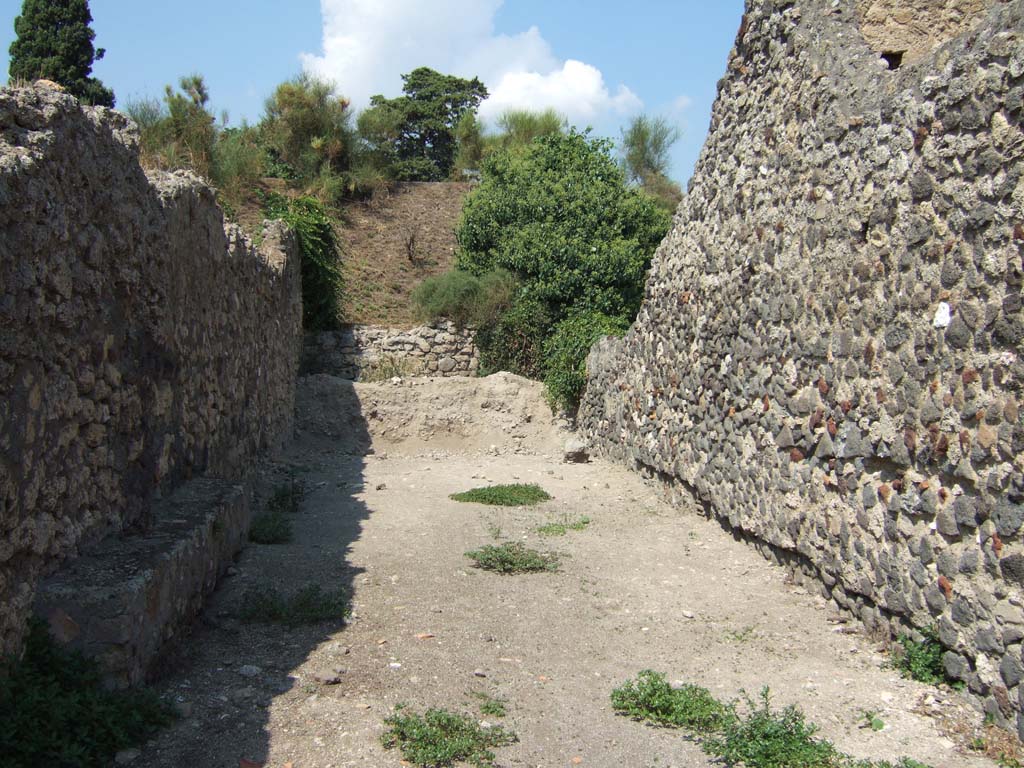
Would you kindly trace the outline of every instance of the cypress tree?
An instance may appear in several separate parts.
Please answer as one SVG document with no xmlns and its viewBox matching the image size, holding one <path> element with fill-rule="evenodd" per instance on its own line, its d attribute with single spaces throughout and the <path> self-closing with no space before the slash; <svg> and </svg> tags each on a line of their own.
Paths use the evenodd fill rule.
<svg viewBox="0 0 1024 768">
<path fill-rule="evenodd" d="M 104 49 L 94 49 L 93 42 L 95 34 L 90 26 L 92 19 L 87 0 L 24 0 L 21 14 L 13 21 L 17 37 L 10 47 L 9 77 L 30 80 L 44 78 L 59 83 L 71 94 L 88 104 L 112 107 L 115 102 L 114 93 L 91 75 L 93 61 L 104 58 Z"/>
</svg>

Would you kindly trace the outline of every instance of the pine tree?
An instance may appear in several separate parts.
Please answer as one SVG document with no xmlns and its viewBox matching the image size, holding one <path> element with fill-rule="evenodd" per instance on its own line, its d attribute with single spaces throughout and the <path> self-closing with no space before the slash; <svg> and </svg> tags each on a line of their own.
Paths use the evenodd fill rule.
<svg viewBox="0 0 1024 768">
<path fill-rule="evenodd" d="M 68 92 L 88 104 L 112 107 L 115 102 L 114 93 L 99 80 L 90 76 L 93 62 L 103 58 L 105 52 L 102 48 L 94 49 L 93 42 L 95 35 L 90 26 L 92 19 L 87 0 L 24 0 L 21 14 L 15 19 L 14 26 L 17 37 L 10 47 L 9 77 L 30 80 L 41 78 L 53 80 L 66 88 Z"/>
</svg>

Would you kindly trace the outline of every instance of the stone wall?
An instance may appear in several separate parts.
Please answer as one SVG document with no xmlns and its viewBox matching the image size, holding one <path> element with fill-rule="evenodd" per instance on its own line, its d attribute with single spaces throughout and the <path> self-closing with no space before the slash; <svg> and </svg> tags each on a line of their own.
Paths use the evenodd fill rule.
<svg viewBox="0 0 1024 768">
<path fill-rule="evenodd" d="M 931 54 L 936 47 L 970 30 L 985 17 L 985 11 L 1004 0 L 855 0 L 865 41 L 880 53 L 900 54 L 902 63 L 914 63 Z"/>
<path fill-rule="evenodd" d="M 472 330 L 463 329 L 450 322 L 441 322 L 433 325 L 402 329 L 363 325 L 351 325 L 340 331 L 324 332 L 309 335 L 305 343 L 302 368 L 305 374 L 326 374 L 350 380 L 374 380 L 396 376 L 475 376 L 478 368 L 478 354 Z"/>
<path fill-rule="evenodd" d="M 111 534 L 150 529 L 153 498 L 196 474 L 236 479 L 254 454 L 278 446 L 291 435 L 301 320 L 298 259 L 292 236 L 279 224 L 268 224 L 258 249 L 236 227 L 226 227 L 212 190 L 191 174 L 145 174 L 138 163 L 136 128 L 123 116 L 107 109 L 82 109 L 73 97 L 40 86 L 0 90 L 0 636 L 0 653 L 17 649 L 37 579 L 83 547 Z"/>
<path fill-rule="evenodd" d="M 596 447 L 699 497 L 710 514 L 816 583 L 823 594 L 880 631 L 937 625 L 948 673 L 961 681 L 998 722 L 1011 724 L 1021 711 L 1024 626 L 1024 422 L 1021 411 L 1024 382 L 1024 132 L 1024 0 L 996 4 L 966 33 L 914 64 L 890 71 L 861 35 L 855 0 L 750 0 L 713 112 L 711 132 L 673 227 L 654 260 L 639 318 L 624 339 L 599 343 L 588 361 L 589 381 L 578 421 Z"/>
</svg>

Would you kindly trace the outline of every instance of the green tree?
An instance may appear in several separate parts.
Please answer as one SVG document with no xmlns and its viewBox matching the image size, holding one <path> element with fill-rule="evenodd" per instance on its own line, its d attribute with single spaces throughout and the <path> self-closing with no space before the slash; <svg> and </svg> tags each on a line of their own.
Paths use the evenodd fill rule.
<svg viewBox="0 0 1024 768">
<path fill-rule="evenodd" d="M 628 180 L 639 185 L 665 209 L 671 212 L 675 210 L 682 198 L 682 192 L 679 186 L 666 175 L 670 164 L 670 150 L 680 137 L 680 131 L 663 117 L 651 117 L 642 114 L 633 119 L 622 135 L 621 153 Z"/>
<path fill-rule="evenodd" d="M 84 103 L 101 106 L 113 107 L 115 103 L 114 93 L 91 75 L 93 62 L 102 59 L 105 53 L 104 48 L 94 49 L 93 42 L 95 34 L 90 26 L 92 19 L 87 0 L 24 0 L 21 14 L 13 21 L 17 37 L 10 47 L 9 77 L 29 80 L 44 78 L 56 81 Z"/>
<path fill-rule="evenodd" d="M 454 168 L 458 146 L 456 128 L 465 114 L 475 111 L 488 94 L 486 88 L 478 78 L 468 80 L 439 73 L 424 66 L 402 76 L 404 96 L 389 100 L 378 94 L 371 98 L 371 107 L 362 114 L 359 121 L 360 133 L 381 160 L 391 166 L 396 179 L 436 181 L 448 178 Z"/>
</svg>

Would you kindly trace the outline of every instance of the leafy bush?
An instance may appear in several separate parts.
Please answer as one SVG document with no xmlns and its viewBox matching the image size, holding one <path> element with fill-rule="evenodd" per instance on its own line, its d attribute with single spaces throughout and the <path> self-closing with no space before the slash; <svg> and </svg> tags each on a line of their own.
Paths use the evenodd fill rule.
<svg viewBox="0 0 1024 768">
<path fill-rule="evenodd" d="M 56 646 L 43 622 L 35 620 L 30 625 L 23 659 L 9 659 L 0 664 L 0 754 L 4 755 L 3 764 L 11 768 L 34 768 L 38 766 L 60 766 L 64 768 L 83 768 L 109 764 L 117 750 L 141 744 L 157 729 L 173 720 L 170 709 L 147 689 L 117 692 L 104 688 L 96 664 L 76 653 L 70 653 Z"/>
<path fill-rule="evenodd" d="M 674 689 L 667 681 L 665 675 L 651 670 L 641 671 L 635 681 L 628 681 L 611 693 L 612 708 L 618 713 L 634 719 L 659 725 L 683 728 L 698 734 L 711 733 L 720 730 L 730 716 L 728 707 L 717 701 L 706 688 L 688 684 Z"/>
<path fill-rule="evenodd" d="M 558 569 L 558 556 L 553 553 L 542 553 L 526 547 L 518 542 L 499 545 L 486 545 L 477 550 L 466 552 L 466 557 L 474 561 L 476 567 L 506 575 L 554 571 Z"/>
<path fill-rule="evenodd" d="M 461 326 L 471 325 L 478 326 L 494 322 L 512 303 L 517 287 L 514 277 L 505 270 L 496 270 L 479 277 L 467 272 L 456 269 L 427 279 L 415 289 L 412 297 L 424 319 L 431 321 L 446 318 Z"/>
<path fill-rule="evenodd" d="M 553 334 L 544 344 L 543 351 L 545 366 L 544 378 L 547 396 L 552 406 L 576 410 L 586 382 L 586 358 L 592 345 L 601 337 L 611 335 L 620 336 L 628 327 L 628 322 L 622 319 L 609 317 L 597 312 L 584 312 L 570 317 L 557 326 Z"/>
<path fill-rule="evenodd" d="M 481 768 L 494 765 L 495 756 L 491 749 L 516 742 L 515 735 L 499 726 L 484 728 L 472 717 L 434 708 L 428 709 L 423 715 L 406 714 L 403 707 L 397 707 L 394 715 L 385 719 L 388 729 L 382 736 L 382 743 L 386 749 L 399 748 L 405 761 L 424 768 L 437 768 L 454 765 L 458 762 L 466 762 Z"/>
<path fill-rule="evenodd" d="M 301 252 L 303 315 L 303 328 L 313 331 L 335 328 L 340 320 L 340 297 L 343 285 L 340 263 L 340 253 L 333 225 L 322 203 L 314 197 L 304 196 L 291 200 L 275 193 L 263 194 L 264 210 L 268 217 L 281 219 L 295 231 Z"/>
<path fill-rule="evenodd" d="M 509 309 L 496 318 L 480 324 L 475 340 L 480 354 L 479 375 L 489 375 L 498 371 L 507 371 L 533 379 L 542 379 L 544 365 L 543 356 L 543 344 L 551 326 L 551 317 L 546 307 L 536 299 L 518 296 Z"/>
<path fill-rule="evenodd" d="M 457 234 L 460 247 L 456 266 L 478 275 L 503 267 L 521 280 L 525 294 L 544 305 L 555 323 L 573 311 L 591 309 L 612 317 L 634 317 L 641 301 L 645 276 L 655 249 L 668 230 L 671 218 L 638 190 L 627 186 L 622 170 L 611 157 L 611 143 L 573 130 L 566 134 L 557 133 L 539 137 L 522 152 L 500 151 L 484 159 L 481 186 L 467 198 Z"/>
<path fill-rule="evenodd" d="M 901 634 L 898 639 L 900 647 L 894 657 L 893 663 L 903 676 L 926 684 L 937 685 L 947 681 L 942 659 L 944 651 L 934 626 L 921 630 L 922 640 L 917 641 L 907 634 Z"/>
<path fill-rule="evenodd" d="M 838 768 L 848 759 L 828 741 L 814 738 L 818 728 L 807 720 L 798 708 L 792 706 L 774 712 L 770 705 L 769 691 L 766 687 L 761 693 L 760 703 L 747 699 L 749 711 L 744 718 L 736 714 L 736 705 L 730 705 L 730 713 L 723 719 L 721 731 L 701 744 L 706 754 L 719 758 L 730 766 L 741 764 L 752 768 Z"/>
<path fill-rule="evenodd" d="M 539 486 L 535 484 L 506 484 L 478 488 L 465 492 L 451 495 L 451 499 L 461 502 L 476 503 L 497 506 L 532 506 L 551 499 L 550 495 Z"/>
</svg>

